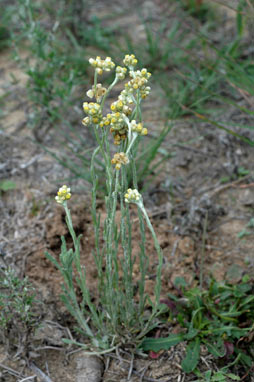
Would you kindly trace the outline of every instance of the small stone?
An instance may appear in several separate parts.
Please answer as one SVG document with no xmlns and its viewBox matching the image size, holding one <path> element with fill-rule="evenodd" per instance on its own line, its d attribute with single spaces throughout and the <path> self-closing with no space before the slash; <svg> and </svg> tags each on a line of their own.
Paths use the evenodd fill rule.
<svg viewBox="0 0 254 382">
<path fill-rule="evenodd" d="M 244 271 L 238 264 L 234 264 L 230 266 L 226 273 L 226 278 L 229 282 L 234 284 L 240 281 L 241 281 Z"/>
<path fill-rule="evenodd" d="M 251 190 L 247 189 L 248 190 L 244 190 L 244 192 L 240 194 L 240 196 L 239 198 L 242 205 L 249 207 L 253 207 L 254 205 L 254 199 L 253 192 Z"/>
<path fill-rule="evenodd" d="M 76 378 L 76 382 L 101 382 L 103 373 L 104 371 L 104 365 L 102 361 L 99 357 L 95 356 L 90 356 L 82 352 L 78 354 L 75 358 L 77 366 Z"/>
<path fill-rule="evenodd" d="M 178 247 L 182 254 L 187 255 L 193 252 L 194 248 L 194 241 L 189 237 L 185 237 L 179 241 L 178 246 Z"/>
<path fill-rule="evenodd" d="M 216 281 L 220 282 L 224 280 L 225 274 L 224 266 L 223 263 L 215 262 L 212 267 L 211 270 L 212 275 Z"/>
</svg>

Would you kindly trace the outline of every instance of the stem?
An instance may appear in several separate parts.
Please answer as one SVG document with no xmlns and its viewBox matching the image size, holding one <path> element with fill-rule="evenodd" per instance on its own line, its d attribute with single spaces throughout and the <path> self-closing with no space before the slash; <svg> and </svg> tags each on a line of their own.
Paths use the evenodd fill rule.
<svg viewBox="0 0 254 382">
<path fill-rule="evenodd" d="M 155 248 L 157 252 L 159 261 L 157 269 L 156 279 L 155 292 L 156 303 L 154 309 L 157 309 L 157 306 L 159 303 L 161 288 L 161 274 L 163 262 L 163 253 L 152 225 L 148 215 L 144 207 L 143 202 L 139 202 L 138 205 L 142 212 L 146 221 L 148 227 L 152 235 L 154 242 Z"/>
<path fill-rule="evenodd" d="M 145 235 L 145 231 L 144 218 L 142 213 L 140 209 L 138 209 L 139 224 L 141 235 L 140 253 L 139 256 L 141 273 L 141 277 L 139 285 L 139 299 L 140 297 L 139 306 L 139 314 L 142 315 L 144 310 L 145 302 L 147 298 L 147 294 L 145 294 L 145 278 L 149 264 L 149 259 L 146 253 L 145 246 L 146 239 Z M 135 189 L 138 189 L 138 184 L 136 167 L 134 158 L 134 154 L 131 150 L 131 157 L 130 155 L 132 168 L 133 184 Z M 150 321 L 148 324 L 149 325 Z"/>
<path fill-rule="evenodd" d="M 120 228 L 121 238 L 121 243 L 123 250 L 124 259 L 122 264 L 124 285 L 124 292 L 126 296 L 126 300 L 123 305 L 123 309 L 125 322 L 126 327 L 128 327 L 130 319 L 135 315 L 135 309 L 133 305 L 133 300 L 134 290 L 132 278 L 133 270 L 133 263 L 132 254 L 131 239 L 132 241 L 131 232 L 131 224 L 129 210 L 129 206 L 124 203 L 124 191 L 127 187 L 126 176 L 126 168 L 121 168 L 121 189 L 120 196 L 121 218 L 121 224 Z"/>
<path fill-rule="evenodd" d="M 95 69 L 94 80 L 94 93 L 96 90 L 97 82 L 98 74 L 96 70 Z"/>
<path fill-rule="evenodd" d="M 133 136 L 127 150 L 126 154 L 127 156 L 132 147 L 135 141 L 138 136 L 139 135 L 135 132 L 134 131 Z"/>
<path fill-rule="evenodd" d="M 204 266 L 205 248 L 206 237 L 207 231 L 208 216 L 208 212 L 207 210 L 205 217 L 203 230 L 202 241 L 201 259 L 200 270 L 200 285 L 201 291 L 203 288 L 203 274 Z"/>
<path fill-rule="evenodd" d="M 104 161 L 106 169 L 107 180 L 106 181 L 107 191 L 108 195 L 111 195 L 112 191 L 112 169 L 111 165 L 110 158 L 108 143 L 106 139 L 107 136 L 105 132 L 104 133 L 103 138 L 101 139 L 98 132 L 98 126 L 96 126 L 94 130 L 95 132 L 95 136 L 101 152 L 104 159 Z M 106 146 L 106 150 L 104 149 L 104 145 L 105 139 L 107 143 Z"/>
<path fill-rule="evenodd" d="M 92 193 L 92 209 L 91 207 L 93 221 L 95 240 L 95 251 L 93 251 L 94 257 L 98 272 L 99 286 L 98 285 L 100 294 L 100 296 L 103 290 L 103 282 L 104 280 L 102 268 L 102 256 L 100 248 L 100 241 L 99 243 L 100 235 L 100 215 L 99 213 L 97 218 L 96 201 L 96 197 L 97 193 L 98 183 L 97 177 L 95 173 L 95 158 L 98 153 L 101 147 L 97 147 L 94 151 L 94 152 L 91 159 L 91 177 L 93 182 Z"/>
<path fill-rule="evenodd" d="M 95 322 L 96 322 L 98 329 L 100 329 L 101 324 L 97 313 L 95 307 L 91 301 L 89 292 L 86 285 L 86 279 L 85 266 L 82 267 L 80 261 L 80 242 L 75 233 L 73 226 L 71 215 L 67 205 L 66 200 L 63 205 L 66 215 L 66 222 L 74 244 L 75 252 L 74 261 L 79 275 L 76 279 L 81 290 L 86 303 L 88 306 Z M 72 285 L 71 291 L 75 299 L 74 299 L 77 310 L 77 312 L 79 319 L 82 323 L 86 330 L 88 335 L 92 338 L 93 334 L 91 330 L 87 324 L 80 310 L 79 304 L 78 304 L 75 293 Z"/>
<path fill-rule="evenodd" d="M 141 122 L 142 120 L 142 116 L 140 104 L 140 92 L 141 91 L 137 90 L 137 95 L 136 108 L 135 119 L 138 120 L 138 115 Z"/>
<path fill-rule="evenodd" d="M 108 95 L 112 89 L 118 81 L 118 77 L 115 77 L 114 81 L 112 82 L 107 91 L 104 95 L 101 103 L 101 110 L 103 110 L 105 101 Z"/>
<path fill-rule="evenodd" d="M 116 210 L 118 189 L 119 179 L 119 171 L 116 171 L 115 185 L 115 189 L 113 193 L 108 195 L 106 199 L 107 211 L 106 231 L 105 234 L 104 239 L 106 242 L 106 276 L 107 280 L 106 291 L 105 290 L 106 295 L 107 305 L 110 312 L 110 319 L 116 331 L 117 309 L 118 304 L 113 302 L 115 299 L 115 290 L 118 289 L 118 278 L 117 257 L 113 258 L 113 241 L 113 234 L 115 226 L 115 216 Z M 113 273 L 113 267 L 112 269 L 113 261 L 116 269 Z"/>
<path fill-rule="evenodd" d="M 75 250 L 75 251 L 77 250 L 78 255 L 79 253 L 79 249 L 77 245 L 77 239 L 73 226 L 70 210 L 68 208 L 67 203 L 65 200 L 63 203 L 64 210 L 65 209 L 67 224 L 68 227 L 74 244 Z"/>
</svg>

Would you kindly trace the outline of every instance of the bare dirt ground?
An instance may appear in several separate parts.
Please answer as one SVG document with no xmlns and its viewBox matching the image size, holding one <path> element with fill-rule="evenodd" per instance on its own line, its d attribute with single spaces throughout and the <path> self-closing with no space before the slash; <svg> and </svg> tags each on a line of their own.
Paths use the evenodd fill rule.
<svg viewBox="0 0 254 382">
<path fill-rule="evenodd" d="M 248 228 L 249 234 L 240 236 L 253 216 L 254 206 L 254 177 L 252 165 L 254 157 L 253 148 L 204 122 L 199 124 L 190 116 L 173 123 L 173 129 L 162 146 L 173 154 L 143 197 L 147 207 L 164 254 L 162 281 L 162 298 L 172 291 L 174 278 L 181 275 L 192 286 L 198 283 L 202 250 L 205 254 L 205 277 L 211 274 L 218 280 L 238 281 L 246 272 L 253 278 L 254 255 L 253 230 Z M 0 380 L 4 382 L 21 381 L 31 376 L 31 380 L 61 382 L 88 381 L 89 369 L 81 353 L 72 354 L 73 348 L 63 346 L 62 339 L 69 336 L 74 323 L 59 299 L 61 276 L 44 255 L 46 249 L 58 257 L 61 235 L 68 235 L 64 220 L 63 210 L 54 203 L 54 196 L 60 184 L 58 180 L 71 175 L 31 140 L 32 134 L 26 125 L 28 104 L 25 87 L 27 78 L 10 58 L 10 51 L 3 51 L 0 57 L 1 95 L 5 95 L 5 107 L 0 123 L 0 179 L 7 179 L 16 182 L 16 189 L 2 194 L 0 198 L 0 236 L 1 266 L 9 265 L 15 268 L 20 276 L 28 276 L 38 292 L 38 297 L 43 303 L 40 314 L 42 325 L 29 346 L 30 369 L 21 355 L 16 355 L 12 348 L 8 355 L 4 347 L 0 346 Z M 179 367 L 185 351 L 185 345 L 181 344 L 162 354 L 158 360 L 136 357 L 133 362 L 128 353 L 122 352 L 118 357 L 111 355 L 100 361 L 94 359 L 94 367 L 98 372 L 95 381 L 99 381 L 102 375 L 103 382 L 123 381 L 192 381 L 196 379 L 194 375 L 185 375 Z M 74 183 L 77 191 L 71 202 L 74 226 L 77 232 L 82 234 L 82 260 L 87 265 L 88 283 L 96 299 L 96 272 L 93 265 L 92 250 L 94 246 L 93 228 L 91 224 L 89 191 L 85 193 Z M 144 118 L 151 131 L 157 132 L 166 123 L 161 118 L 158 106 L 162 101 L 155 86 L 151 99 L 144 104 Z M 136 37 L 145 39 L 143 26 L 134 8 L 129 13 L 123 12 L 116 22 Z M 141 6 L 144 14 L 159 18 L 165 10 L 170 14 L 169 8 L 161 1 L 144 1 Z M 147 247 L 150 259 L 150 270 L 152 275 L 157 264 L 151 238 L 147 232 Z M 95 3 L 92 13 L 101 16 L 109 13 L 110 2 Z M 205 353 L 200 365 L 201 371 L 216 367 L 212 358 Z M 239 122 L 239 117 L 229 107 L 224 114 L 224 120 Z M 152 278 L 147 281 L 146 288 L 152 299 L 154 291 L 154 282 Z M 46 144 L 59 151 L 53 140 L 51 132 L 46 139 Z M 202 237 L 207 217 L 207 242 L 202 247 Z M 243 177 L 236 176 L 239 166 L 249 171 Z M 139 247 L 137 235 L 134 241 L 134 253 Z M 254 140 L 254 132 L 248 131 L 248 137 Z M 134 281 L 138 280 L 138 264 Z M 122 9 L 122 2 L 113 5 Z M 224 184 L 221 180 L 226 177 L 230 180 Z M 43 370 L 44 376 L 40 375 L 38 370 Z"/>
</svg>

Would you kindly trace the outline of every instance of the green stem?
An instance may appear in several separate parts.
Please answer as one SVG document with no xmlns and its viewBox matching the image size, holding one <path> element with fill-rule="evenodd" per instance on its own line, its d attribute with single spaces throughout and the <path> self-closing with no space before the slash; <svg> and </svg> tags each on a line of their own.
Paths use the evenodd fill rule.
<svg viewBox="0 0 254 382">
<path fill-rule="evenodd" d="M 127 187 L 126 177 L 126 168 L 121 168 L 121 189 L 120 196 L 121 218 L 121 224 L 120 228 L 121 238 L 121 242 L 123 250 L 124 259 L 123 260 L 123 272 L 124 288 L 124 292 L 126 295 L 126 300 L 124 304 L 124 315 L 126 326 L 127 328 L 129 323 L 129 318 L 131 318 L 135 315 L 134 311 L 133 300 L 134 291 L 132 278 L 133 272 L 133 264 L 131 242 L 132 239 L 131 234 L 131 224 L 129 210 L 129 206 L 124 203 L 124 191 Z"/>
<path fill-rule="evenodd" d="M 110 156 L 108 144 L 106 144 L 106 151 L 104 145 L 104 144 L 107 137 L 106 133 L 104 132 L 102 139 L 100 137 L 98 131 L 99 127 L 97 125 L 94 130 L 95 132 L 95 136 L 101 152 L 104 159 L 104 161 L 106 169 L 107 181 L 106 180 L 107 191 L 108 195 L 111 195 L 112 191 L 112 168 L 110 160 Z"/>
<path fill-rule="evenodd" d="M 208 216 L 208 212 L 207 210 L 205 217 L 204 225 L 203 227 L 202 244 L 201 256 L 200 273 L 200 285 L 201 291 L 203 288 L 203 274 L 204 266 L 205 250 L 205 246 L 207 230 Z"/>
<path fill-rule="evenodd" d="M 139 299 L 140 297 L 139 306 L 139 314 L 142 315 L 143 313 L 147 296 L 145 293 L 145 279 L 147 272 L 147 271 L 149 264 L 149 259 L 146 253 L 145 246 L 146 239 L 145 234 L 144 216 L 143 215 L 140 209 L 138 209 L 139 224 L 141 235 L 140 253 L 139 257 L 140 263 L 141 277 L 139 285 Z M 130 155 L 132 171 L 133 183 L 135 189 L 138 189 L 138 184 L 136 167 L 134 158 L 134 154 L 131 150 L 131 157 Z"/>
<path fill-rule="evenodd" d="M 127 150 L 126 154 L 127 156 L 130 151 L 135 141 L 138 136 L 139 135 L 135 132 L 134 131 L 133 136 Z"/>
<path fill-rule="evenodd" d="M 86 278 L 85 267 L 81 266 L 80 259 L 80 246 L 79 239 L 76 235 L 73 226 L 70 210 L 68 208 L 66 200 L 63 205 L 66 215 L 66 222 L 74 244 L 75 252 L 74 261 L 79 275 L 76 279 L 82 291 L 83 297 L 91 312 L 93 317 L 94 322 L 96 322 L 98 329 L 102 326 L 100 322 L 99 317 L 95 309 L 95 307 L 91 301 L 89 292 L 86 285 Z M 94 335 L 91 330 L 88 326 L 80 310 L 79 305 L 77 301 L 75 291 L 71 290 L 72 293 L 75 298 L 75 304 L 77 308 L 77 313 L 81 321 L 87 332 L 90 337 Z"/>
<path fill-rule="evenodd" d="M 161 276 L 163 261 L 163 254 L 159 243 L 157 237 L 150 220 L 148 215 L 144 207 L 143 202 L 142 202 L 138 204 L 138 205 L 141 210 L 146 221 L 148 227 L 151 233 L 153 238 L 156 251 L 157 251 L 159 263 L 158 264 L 156 277 L 155 294 L 155 299 L 156 303 L 154 309 L 157 309 L 157 307 L 159 303 L 161 288 Z"/>
<path fill-rule="evenodd" d="M 136 113 L 135 118 L 137 121 L 139 116 L 139 120 L 142 121 L 142 114 L 140 104 L 141 103 L 140 92 L 141 91 L 137 90 L 137 96 L 136 109 Z"/>
<path fill-rule="evenodd" d="M 118 78 L 116 76 L 114 80 L 108 88 L 107 91 L 104 95 L 101 103 L 101 110 L 103 110 L 105 101 L 108 95 L 112 89 L 116 84 L 118 82 Z"/>
<path fill-rule="evenodd" d="M 116 330 L 117 312 L 117 303 L 115 304 L 113 303 L 115 296 L 115 290 L 118 286 L 118 279 L 117 258 L 113 258 L 113 253 L 117 252 L 113 248 L 113 244 L 114 240 L 113 235 L 115 227 L 115 217 L 116 211 L 118 190 L 119 178 L 119 171 L 116 171 L 115 185 L 115 189 L 112 195 L 107 195 L 107 216 L 105 240 L 106 240 L 106 270 L 107 284 L 106 288 L 107 296 L 107 304 L 110 311 L 110 319 Z M 113 273 L 113 262 L 116 269 Z"/>
<path fill-rule="evenodd" d="M 96 70 L 95 69 L 94 80 L 94 93 L 96 90 L 97 82 L 98 74 Z"/>
<path fill-rule="evenodd" d="M 91 208 L 94 229 L 95 241 L 95 251 L 93 251 L 96 264 L 98 272 L 99 286 L 99 290 L 100 294 L 102 293 L 103 289 L 104 280 L 102 266 L 103 266 L 102 261 L 102 256 L 100 248 L 100 215 L 99 213 L 97 218 L 97 210 L 96 205 L 97 197 L 98 179 L 95 173 L 95 158 L 98 153 L 101 147 L 97 147 L 94 151 L 94 152 L 91 159 L 91 177 L 93 182 L 92 193 L 92 210 Z"/>
</svg>

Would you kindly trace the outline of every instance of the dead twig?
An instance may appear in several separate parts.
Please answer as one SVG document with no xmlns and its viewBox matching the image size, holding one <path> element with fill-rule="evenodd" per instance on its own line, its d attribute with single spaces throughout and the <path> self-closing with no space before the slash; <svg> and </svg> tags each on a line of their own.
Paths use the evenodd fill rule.
<svg viewBox="0 0 254 382">
<path fill-rule="evenodd" d="M 32 376 L 26 377 L 19 381 L 17 382 L 23 382 L 27 381 L 31 379 L 33 379 L 37 377 L 38 376 L 34 375 Z"/>
<path fill-rule="evenodd" d="M 148 368 L 148 366 L 146 366 L 143 368 L 144 369 L 140 371 L 141 375 L 140 373 L 140 382 L 142 382 L 145 374 Z"/>
<path fill-rule="evenodd" d="M 241 188 L 242 189 L 254 187 L 254 183 L 252 183 L 248 184 L 241 185 L 237 188 Z"/>
<path fill-rule="evenodd" d="M 181 239 L 179 239 L 175 241 L 172 249 L 171 256 L 172 257 L 176 256 L 175 255 L 176 250 L 178 246 L 178 244 L 180 240 Z"/>
<path fill-rule="evenodd" d="M 131 378 L 133 370 L 134 359 L 134 355 L 132 352 L 131 357 L 131 358 L 129 370 L 127 380 L 128 382 Z"/>
<path fill-rule="evenodd" d="M 16 377 L 23 378 L 24 376 L 20 373 L 17 372 L 13 369 L 4 365 L 1 363 L 0 362 L 0 367 L 7 371 L 10 374 L 15 376 Z"/>
<path fill-rule="evenodd" d="M 51 378 L 46 375 L 43 371 L 38 368 L 35 364 L 32 363 L 28 365 L 31 370 L 41 379 L 41 382 L 53 382 Z"/>
<path fill-rule="evenodd" d="M 214 195 L 226 190 L 226 189 L 235 187 L 240 183 L 247 180 L 250 176 L 251 175 L 246 175 L 248 176 L 243 177 L 225 185 L 220 186 L 212 191 L 209 197 L 213 197 Z"/>
<path fill-rule="evenodd" d="M 248 15 L 248 13 L 246 12 L 240 11 L 226 3 L 222 2 L 224 1 L 215 0 L 211 0 L 214 2 L 227 8 L 237 13 L 237 14 Z M 248 3 L 248 0 L 247 1 Z"/>
<path fill-rule="evenodd" d="M 35 351 L 48 350 L 48 349 L 52 350 L 65 351 L 65 348 L 63 348 L 52 346 L 44 346 L 42 347 L 38 347 L 34 349 Z"/>
</svg>

